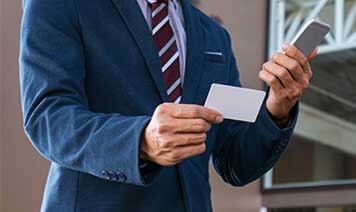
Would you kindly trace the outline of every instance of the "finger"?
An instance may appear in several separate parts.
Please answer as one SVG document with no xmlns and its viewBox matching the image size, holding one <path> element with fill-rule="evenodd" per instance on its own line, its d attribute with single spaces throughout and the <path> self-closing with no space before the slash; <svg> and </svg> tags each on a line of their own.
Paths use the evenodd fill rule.
<svg viewBox="0 0 356 212">
<path fill-rule="evenodd" d="M 297 81 L 301 81 L 303 78 L 303 76 L 302 75 L 306 73 L 306 69 L 305 72 L 297 60 L 293 59 L 286 55 L 281 53 L 275 53 L 272 57 L 271 61 L 283 67 L 289 71 L 293 78 Z"/>
<path fill-rule="evenodd" d="M 304 54 L 293 45 L 288 44 L 284 44 L 283 46 L 282 44 L 282 48 L 285 54 L 291 58 L 295 59 L 300 65 L 303 69 L 304 70 L 306 70 L 308 64 L 308 60 Z"/>
<path fill-rule="evenodd" d="M 207 134 L 205 133 L 183 133 L 179 134 L 175 134 L 177 135 L 175 137 L 177 141 L 175 147 L 184 147 L 193 145 L 197 145 L 201 144 L 205 142 L 207 138 Z"/>
<path fill-rule="evenodd" d="M 311 67 L 309 61 L 311 61 L 317 54 L 318 50 L 317 48 L 313 50 L 313 51 L 307 59 L 304 54 L 298 50 L 295 46 L 287 44 L 286 44 L 282 46 L 282 48 L 285 52 L 285 54 L 293 58 L 295 57 L 302 67 L 303 71 L 307 73 L 309 80 L 312 76 L 312 74 Z"/>
<path fill-rule="evenodd" d="M 203 133 L 208 132 L 211 128 L 211 124 L 206 121 L 203 119 L 176 119 L 174 120 L 175 128 L 174 132 L 177 133 Z"/>
<path fill-rule="evenodd" d="M 197 145 L 205 142 L 207 137 L 206 133 L 178 133 L 174 134 L 164 135 L 160 136 L 159 143 L 161 150 L 166 151 L 170 151 L 175 148 L 178 147 Z"/>
<path fill-rule="evenodd" d="M 309 58 L 305 58 L 305 56 L 300 52 L 301 56 L 299 57 L 304 57 L 304 58 L 301 59 L 303 64 L 301 64 L 304 71 L 308 74 L 308 76 L 309 80 L 312 76 L 313 75 L 309 61 L 313 60 L 316 57 L 318 53 L 318 48 L 315 48 L 312 53 L 307 57 Z M 295 49 L 293 50 L 298 51 L 296 47 L 292 45 L 288 45 L 290 46 L 286 49 L 282 47 L 283 50 L 289 52 L 290 50 L 287 49 L 289 49 Z"/>
<path fill-rule="evenodd" d="M 309 55 L 308 60 L 311 61 L 317 56 L 318 52 L 318 48 L 315 48 L 311 54 Z M 308 67 L 306 67 L 308 71 L 307 72 L 309 81 L 312 77 L 313 75 L 313 74 L 310 63 L 308 61 L 307 66 Z"/>
<path fill-rule="evenodd" d="M 263 65 L 263 69 L 273 75 L 277 77 L 280 81 L 283 86 L 283 87 L 287 88 L 294 84 L 295 82 L 291 75 L 287 69 L 279 65 L 272 62 L 268 62 Z"/>
<path fill-rule="evenodd" d="M 259 72 L 259 78 L 269 85 L 270 88 L 274 90 L 279 90 L 284 88 L 279 79 L 274 75 L 265 70 L 263 70 Z"/>
<path fill-rule="evenodd" d="M 185 159 L 195 156 L 199 155 L 205 152 L 206 148 L 205 142 L 201 144 L 188 146 L 183 147 L 179 147 L 175 149 L 170 153 L 167 154 L 168 157 L 175 162 L 179 162 Z"/>
<path fill-rule="evenodd" d="M 175 118 L 182 119 L 203 119 L 208 122 L 211 123 L 217 124 L 222 122 L 223 118 L 221 114 L 217 111 L 212 109 L 197 105 L 191 105 L 177 104 L 175 109 L 173 113 L 173 117 Z"/>
<path fill-rule="evenodd" d="M 315 48 L 311 54 L 309 55 L 308 60 L 311 61 L 312 60 L 317 56 L 318 52 L 318 48 Z"/>
</svg>

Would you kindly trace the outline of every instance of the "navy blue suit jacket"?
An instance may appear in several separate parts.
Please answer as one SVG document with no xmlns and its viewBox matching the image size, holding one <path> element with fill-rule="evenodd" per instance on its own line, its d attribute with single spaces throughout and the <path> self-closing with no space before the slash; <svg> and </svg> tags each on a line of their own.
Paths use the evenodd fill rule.
<svg viewBox="0 0 356 212">
<path fill-rule="evenodd" d="M 169 182 L 169 176 L 162 174 L 168 169 L 157 166 L 146 172 L 139 169 L 139 149 L 142 133 L 156 107 L 167 100 L 166 90 L 160 68 L 160 61 L 148 26 L 135 0 L 23 0 L 24 10 L 21 35 L 20 72 L 22 106 L 24 117 L 24 128 L 34 147 L 46 158 L 52 162 L 42 205 L 42 211 L 170 211 L 171 201 L 160 202 L 161 195 L 167 193 L 170 187 L 164 186 L 164 182 Z M 289 142 L 297 118 L 297 107 L 292 110 L 292 120 L 286 129 L 279 129 L 270 118 L 264 105 L 256 122 L 252 124 L 226 120 L 221 125 L 216 125 L 209 131 L 206 142 L 207 148 L 204 154 L 189 159 L 177 165 L 178 177 L 186 210 L 192 212 L 211 211 L 208 166 L 210 157 L 215 168 L 224 181 L 235 186 L 242 186 L 260 177 L 274 165 Z M 187 36 L 187 64 L 182 103 L 203 105 L 212 82 L 240 86 L 239 76 L 228 33 L 219 25 L 190 4 L 188 0 L 182 0 Z M 222 52 L 223 55 L 208 55 L 203 52 Z"/>
</svg>

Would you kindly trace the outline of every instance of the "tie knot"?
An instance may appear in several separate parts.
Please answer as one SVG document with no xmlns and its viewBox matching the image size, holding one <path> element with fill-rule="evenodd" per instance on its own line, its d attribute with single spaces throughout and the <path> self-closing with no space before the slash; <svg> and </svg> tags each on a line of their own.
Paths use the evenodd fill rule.
<svg viewBox="0 0 356 212">
<path fill-rule="evenodd" d="M 152 4 L 150 5 L 157 3 L 159 4 L 162 3 L 168 4 L 169 0 L 147 0 L 149 4 Z"/>
</svg>

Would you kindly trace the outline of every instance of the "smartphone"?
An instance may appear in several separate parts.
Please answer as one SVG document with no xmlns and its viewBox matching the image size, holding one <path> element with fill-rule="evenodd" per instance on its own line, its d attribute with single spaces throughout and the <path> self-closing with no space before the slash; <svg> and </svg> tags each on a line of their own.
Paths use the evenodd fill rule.
<svg viewBox="0 0 356 212">
<path fill-rule="evenodd" d="M 330 26 L 327 24 L 317 20 L 311 20 L 302 28 L 295 38 L 291 43 L 293 45 L 297 47 L 306 57 L 310 56 L 310 55 L 317 46 L 322 42 L 324 38 L 330 30 Z"/>
</svg>

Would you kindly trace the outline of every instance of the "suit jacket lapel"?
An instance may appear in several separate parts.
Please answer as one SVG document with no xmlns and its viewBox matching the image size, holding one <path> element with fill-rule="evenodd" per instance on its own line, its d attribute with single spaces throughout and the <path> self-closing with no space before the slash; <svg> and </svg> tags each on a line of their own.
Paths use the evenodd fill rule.
<svg viewBox="0 0 356 212">
<path fill-rule="evenodd" d="M 203 72 L 202 67 L 203 61 L 204 35 L 202 28 L 200 25 L 200 19 L 197 13 L 194 12 L 189 0 L 181 0 L 182 4 L 185 21 L 185 26 L 187 37 L 187 46 L 186 67 L 184 83 L 182 99 L 182 103 L 194 103 L 194 99 L 196 96 L 198 90 L 198 86 Z"/>
<path fill-rule="evenodd" d="M 142 14 L 139 6 L 135 0 L 112 0 L 112 1 L 121 15 L 131 33 L 140 49 L 144 57 L 149 70 L 162 99 L 163 103 L 168 101 L 168 97 L 165 86 L 159 58 L 150 30 L 145 19 Z"/>
</svg>

